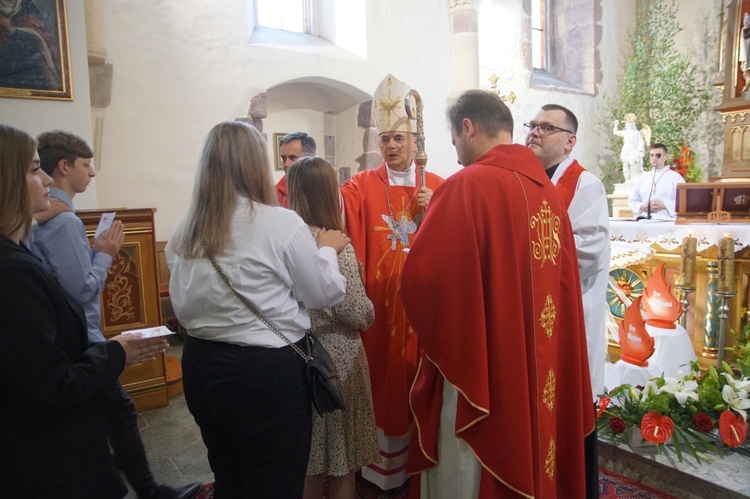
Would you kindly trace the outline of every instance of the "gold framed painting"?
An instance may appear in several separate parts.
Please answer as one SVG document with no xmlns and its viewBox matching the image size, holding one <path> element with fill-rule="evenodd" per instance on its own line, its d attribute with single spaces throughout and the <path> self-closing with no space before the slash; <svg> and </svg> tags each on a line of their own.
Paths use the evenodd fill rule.
<svg viewBox="0 0 750 499">
<path fill-rule="evenodd" d="M 280 140 L 288 133 L 273 133 L 274 143 L 275 158 L 274 163 L 274 169 L 278 171 L 283 171 L 283 163 L 281 158 L 280 149 Z"/>
<path fill-rule="evenodd" d="M 65 0 L 2 0 L 0 4 L 0 97 L 64 100 L 73 100 Z"/>
</svg>

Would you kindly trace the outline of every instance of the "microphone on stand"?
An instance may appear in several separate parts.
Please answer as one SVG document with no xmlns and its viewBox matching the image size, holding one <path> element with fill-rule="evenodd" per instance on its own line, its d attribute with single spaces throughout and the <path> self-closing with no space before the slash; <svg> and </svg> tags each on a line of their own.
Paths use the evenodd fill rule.
<svg viewBox="0 0 750 499">
<path fill-rule="evenodd" d="M 653 170 L 652 179 L 652 185 L 650 189 L 647 207 L 647 218 L 649 221 L 652 217 L 651 198 L 651 197 L 653 193 L 655 185 L 655 169 Z M 661 157 L 661 153 L 657 153 L 656 156 L 657 162 Z"/>
</svg>

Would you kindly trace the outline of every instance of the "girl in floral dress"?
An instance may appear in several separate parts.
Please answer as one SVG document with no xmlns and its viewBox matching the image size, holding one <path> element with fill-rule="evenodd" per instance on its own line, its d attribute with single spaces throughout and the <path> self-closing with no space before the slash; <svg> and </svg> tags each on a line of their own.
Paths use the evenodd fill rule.
<svg viewBox="0 0 750 499">
<path fill-rule="evenodd" d="M 309 310 L 313 332 L 330 354 L 337 368 L 342 385 L 347 411 L 340 410 L 320 416 L 313 410 L 313 436 L 304 494 L 305 499 L 320 499 L 323 495 L 323 482 L 326 475 L 330 476 L 329 495 L 331 499 L 353 499 L 355 495 L 355 471 L 363 466 L 378 462 L 379 458 L 368 365 L 359 331 L 368 329 L 374 320 L 374 309 L 365 292 L 359 266 L 353 247 L 349 244 L 338 255 L 339 271 L 347 279 L 346 296 L 339 305 L 321 310 Z M 290 205 L 309 226 L 315 238 L 322 228 L 342 230 L 337 176 L 333 167 L 321 157 L 304 157 L 290 167 L 287 176 Z"/>
</svg>

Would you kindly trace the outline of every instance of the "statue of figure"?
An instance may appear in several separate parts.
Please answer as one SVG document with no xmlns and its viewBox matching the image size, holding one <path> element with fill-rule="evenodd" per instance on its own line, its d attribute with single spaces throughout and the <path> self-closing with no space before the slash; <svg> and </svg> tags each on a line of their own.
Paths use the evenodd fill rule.
<svg viewBox="0 0 750 499">
<path fill-rule="evenodd" d="M 739 55 L 738 59 L 740 64 L 740 70 L 745 82 L 742 92 L 744 92 L 750 89 L 750 68 L 748 68 L 748 52 L 750 52 L 750 14 L 746 12 L 743 19 L 743 26 L 740 31 Z"/>
<path fill-rule="evenodd" d="M 626 183 L 635 181 L 643 172 L 643 159 L 645 152 L 645 145 L 650 142 L 651 131 L 649 125 L 643 125 L 640 131 L 636 128 L 636 116 L 632 112 L 625 115 L 625 129 L 619 130 L 619 120 L 613 121 L 613 131 L 614 135 L 623 137 L 624 141 L 620 156 L 623 166 L 623 175 Z"/>
</svg>

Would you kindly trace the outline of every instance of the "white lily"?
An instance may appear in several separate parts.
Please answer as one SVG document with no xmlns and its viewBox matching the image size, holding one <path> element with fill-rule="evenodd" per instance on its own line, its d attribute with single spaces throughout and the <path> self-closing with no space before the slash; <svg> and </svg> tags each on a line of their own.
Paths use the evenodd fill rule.
<svg viewBox="0 0 750 499">
<path fill-rule="evenodd" d="M 747 420 L 747 412 L 744 410 L 750 408 L 750 400 L 745 390 L 736 390 L 729 384 L 723 386 L 722 397 L 729 407 L 739 413 L 746 422 Z"/>
<path fill-rule="evenodd" d="M 645 400 L 652 395 L 656 395 L 660 393 L 660 389 L 656 383 L 656 378 L 651 378 L 647 383 L 644 388 L 641 395 L 643 400 Z"/>
<path fill-rule="evenodd" d="M 739 392 L 743 392 L 746 397 L 750 392 L 750 378 L 745 377 L 740 380 L 735 379 L 733 376 L 727 373 L 723 373 L 726 379 L 728 384 L 732 387 L 734 391 Z"/>
<path fill-rule="evenodd" d="M 688 399 L 699 400 L 696 391 L 698 387 L 698 383 L 691 379 L 685 379 L 685 375 L 680 371 L 678 371 L 675 377 L 669 377 L 665 378 L 665 384 L 661 387 L 661 391 L 664 392 L 671 393 L 682 407 L 685 405 Z"/>
</svg>

